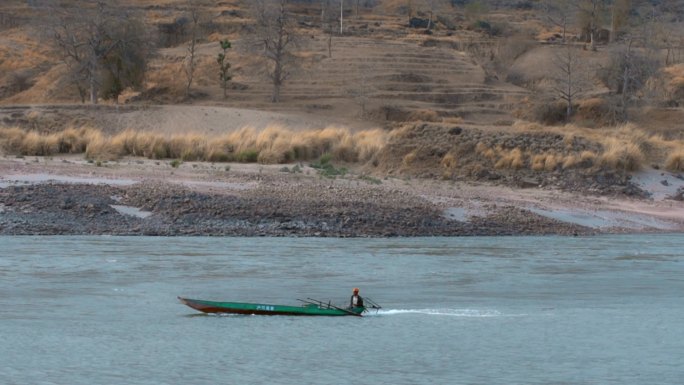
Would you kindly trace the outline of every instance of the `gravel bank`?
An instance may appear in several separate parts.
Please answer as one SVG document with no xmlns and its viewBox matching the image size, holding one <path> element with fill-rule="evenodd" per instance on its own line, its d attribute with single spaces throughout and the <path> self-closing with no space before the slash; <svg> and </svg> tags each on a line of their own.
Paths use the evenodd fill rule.
<svg viewBox="0 0 684 385">
<path fill-rule="evenodd" d="M 438 207 L 414 196 L 371 188 L 325 187 L 307 183 L 282 187 L 271 185 L 239 193 L 217 194 L 195 191 L 178 185 L 162 183 L 143 183 L 124 187 L 78 184 L 39 184 L 8 187 L 0 190 L 0 234 L 10 235 L 31 234 L 49 235 L 62 234 L 161 235 L 311 236 L 356 237 L 549 234 L 587 234 L 592 230 L 579 226 L 554 221 L 515 207 L 503 207 L 491 214 L 464 222 L 448 219 Z M 128 206 L 152 213 L 145 218 L 121 212 L 112 206 Z"/>
<path fill-rule="evenodd" d="M 343 177 L 332 179 L 321 177 L 316 170 L 304 165 L 296 173 L 281 166 L 264 166 L 249 164 L 184 163 L 175 169 L 165 162 L 139 159 L 128 159 L 99 166 L 88 163 L 78 156 L 61 158 L 0 159 L 0 235 L 104 234 L 117 235 L 312 236 L 353 237 L 590 234 L 612 232 L 682 231 L 684 227 L 684 208 L 675 200 L 654 201 L 616 196 L 588 196 L 552 189 L 505 187 L 498 184 L 390 178 L 381 180 L 352 171 Z M 587 213 L 608 214 L 620 220 L 602 221 L 598 218 L 586 221 Z M 586 228 L 585 222 L 603 224 Z"/>
</svg>

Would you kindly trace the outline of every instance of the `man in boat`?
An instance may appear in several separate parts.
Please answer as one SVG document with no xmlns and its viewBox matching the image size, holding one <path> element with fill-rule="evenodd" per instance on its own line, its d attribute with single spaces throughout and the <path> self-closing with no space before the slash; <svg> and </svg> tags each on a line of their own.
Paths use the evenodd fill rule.
<svg viewBox="0 0 684 385">
<path fill-rule="evenodd" d="M 357 293 L 359 293 L 359 289 L 354 287 L 353 291 L 353 295 L 351 297 L 350 304 L 350 308 L 360 307 L 364 307 L 363 298 Z"/>
</svg>

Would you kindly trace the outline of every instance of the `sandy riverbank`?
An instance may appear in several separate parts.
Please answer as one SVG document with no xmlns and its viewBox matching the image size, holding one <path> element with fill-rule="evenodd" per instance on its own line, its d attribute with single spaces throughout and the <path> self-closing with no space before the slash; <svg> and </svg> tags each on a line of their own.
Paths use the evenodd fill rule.
<svg viewBox="0 0 684 385">
<path fill-rule="evenodd" d="M 100 164 L 88 163 L 80 155 L 50 158 L 0 158 L 0 234 L 97 234 L 333 236 L 382 236 L 588 234 L 615 232 L 684 232 L 684 203 L 671 199 L 660 189 L 655 199 L 588 196 L 549 189 L 518 189 L 488 184 L 412 179 L 378 179 L 353 171 L 337 179 L 324 178 L 308 165 L 265 166 L 253 164 L 185 163 L 174 169 L 169 162 L 135 158 Z M 670 190 L 677 191 L 675 177 L 669 184 Z"/>
</svg>

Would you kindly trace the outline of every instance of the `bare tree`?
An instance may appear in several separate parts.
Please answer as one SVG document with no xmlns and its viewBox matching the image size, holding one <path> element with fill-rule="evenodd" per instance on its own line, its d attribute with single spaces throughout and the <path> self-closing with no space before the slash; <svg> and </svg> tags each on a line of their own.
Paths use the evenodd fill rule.
<svg viewBox="0 0 684 385">
<path fill-rule="evenodd" d="M 279 102 L 281 89 L 285 81 L 289 76 L 296 63 L 296 58 L 293 51 L 296 47 L 296 32 L 292 17 L 285 8 L 286 0 L 253 0 L 252 11 L 256 22 L 255 45 L 260 49 L 263 56 L 269 63 L 267 73 L 273 84 L 272 102 Z"/>
<path fill-rule="evenodd" d="M 58 24 L 54 28 L 54 37 L 60 52 L 60 56 L 67 69 L 67 81 L 75 86 L 79 94 L 82 103 L 85 103 L 88 96 L 88 86 L 90 73 L 88 74 L 85 57 L 86 53 L 80 40 L 76 38 L 76 31 L 73 30 L 73 26 L 66 17 L 62 17 L 58 20 Z"/>
<path fill-rule="evenodd" d="M 629 14 L 632 9 L 632 0 L 614 0 L 611 9 L 611 26 L 610 41 L 611 43 L 615 41 L 621 31 L 627 23 L 629 16 Z"/>
<path fill-rule="evenodd" d="M 464 43 L 464 49 L 478 66 L 482 67 L 485 77 L 485 82 L 487 83 L 498 79 L 496 68 L 496 48 L 492 42 L 487 42 L 470 40 Z"/>
<path fill-rule="evenodd" d="M 119 95 L 128 87 L 139 88 L 143 84 L 149 53 L 145 38 L 145 26 L 141 21 L 128 17 L 126 23 L 116 26 L 110 33 L 110 38 L 118 43 L 101 59 L 100 86 L 100 95 L 105 99 L 112 99 L 118 104 Z"/>
<path fill-rule="evenodd" d="M 675 23 L 673 19 L 676 17 L 677 13 L 671 9 L 672 5 L 665 1 L 658 4 L 653 4 L 646 14 L 637 16 L 635 24 L 639 27 L 633 27 L 633 34 L 638 34 L 644 37 L 644 45 L 652 50 L 663 50 L 665 54 L 665 65 L 667 66 L 684 61 L 684 29 L 681 21 Z"/>
<path fill-rule="evenodd" d="M 638 42 L 643 44 L 642 38 L 635 36 L 626 36 L 624 44 L 613 48 L 610 53 L 611 62 L 599 72 L 600 79 L 620 98 L 616 101 L 618 106 L 617 112 L 618 112 L 617 120 L 628 120 L 628 109 L 630 105 L 637 97 L 650 78 L 657 73 L 660 68 L 661 64 L 657 55 L 647 50 L 637 47 Z"/>
<path fill-rule="evenodd" d="M 607 0 L 581 0 L 576 2 L 576 6 L 580 14 L 581 23 L 583 28 L 588 32 L 590 40 L 590 46 L 592 51 L 596 50 L 596 43 L 598 31 L 603 20 L 606 3 Z"/>
<path fill-rule="evenodd" d="M 573 113 L 573 104 L 577 95 L 582 92 L 587 85 L 586 71 L 584 71 L 582 58 L 580 56 L 581 50 L 571 45 L 566 45 L 555 53 L 553 62 L 555 68 L 554 79 L 555 83 L 554 90 L 559 98 L 566 102 L 566 120 L 569 120 Z"/>
<path fill-rule="evenodd" d="M 57 16 L 58 20 L 54 27 L 53 36 L 59 50 L 70 71 L 70 78 L 76 85 L 82 96 L 87 92 L 91 103 L 97 104 L 104 71 L 113 67 L 117 72 L 108 71 L 107 75 L 114 76 L 129 74 L 131 69 L 122 70 L 121 66 L 128 65 L 146 65 L 139 60 L 138 52 L 134 53 L 130 50 L 143 50 L 146 46 L 146 37 L 134 18 L 122 11 L 108 7 L 105 2 L 99 2 L 93 7 L 64 7 L 56 8 L 53 13 Z M 109 77 L 114 80 L 113 87 L 123 87 L 123 84 L 115 84 L 125 79 Z"/>
<path fill-rule="evenodd" d="M 443 9 L 446 5 L 445 0 L 426 0 L 428 7 L 429 11 L 428 30 L 432 29 L 434 26 L 434 21 L 436 17 L 437 12 Z"/>
<path fill-rule="evenodd" d="M 321 22 L 322 30 L 326 37 L 327 41 L 328 53 L 328 57 L 332 58 L 332 49 L 333 37 L 335 33 L 336 29 L 337 17 L 335 10 L 334 10 L 330 0 L 321 0 Z"/>
<path fill-rule="evenodd" d="M 409 26 L 411 22 L 412 17 L 413 19 L 414 9 L 414 0 L 406 0 L 406 6 L 408 21 Z"/>
<path fill-rule="evenodd" d="M 358 78 L 350 84 L 350 86 L 346 89 L 346 93 L 351 96 L 361 109 L 361 118 L 365 117 L 368 112 L 368 105 L 375 89 L 370 86 L 368 75 L 371 71 L 372 68 L 368 65 L 361 65 L 358 69 Z"/>
<path fill-rule="evenodd" d="M 196 48 L 199 31 L 199 25 L 200 19 L 199 10 L 196 4 L 189 0 L 188 3 L 188 9 L 189 17 L 191 22 L 190 41 L 187 46 L 183 69 L 185 75 L 187 80 L 186 84 L 185 93 L 186 98 L 188 98 L 190 94 L 190 90 L 193 82 L 196 65 Z"/>
<path fill-rule="evenodd" d="M 562 41 L 564 44 L 567 40 L 567 30 L 576 12 L 576 9 L 571 0 L 546 0 L 541 3 L 546 16 L 546 19 L 554 25 L 562 29 Z"/>
</svg>

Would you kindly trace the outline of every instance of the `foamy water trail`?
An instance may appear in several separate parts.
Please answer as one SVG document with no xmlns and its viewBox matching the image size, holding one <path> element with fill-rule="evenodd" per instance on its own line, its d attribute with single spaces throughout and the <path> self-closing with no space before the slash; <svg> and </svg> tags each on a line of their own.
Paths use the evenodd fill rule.
<svg viewBox="0 0 684 385">
<path fill-rule="evenodd" d="M 414 314 L 459 317 L 500 317 L 505 315 L 498 311 L 485 309 L 486 310 L 472 309 L 454 309 L 443 308 L 439 309 L 394 309 L 380 310 L 377 312 L 370 312 L 363 315 L 368 316 L 373 316 L 375 315 L 380 316 L 397 315 Z"/>
</svg>

